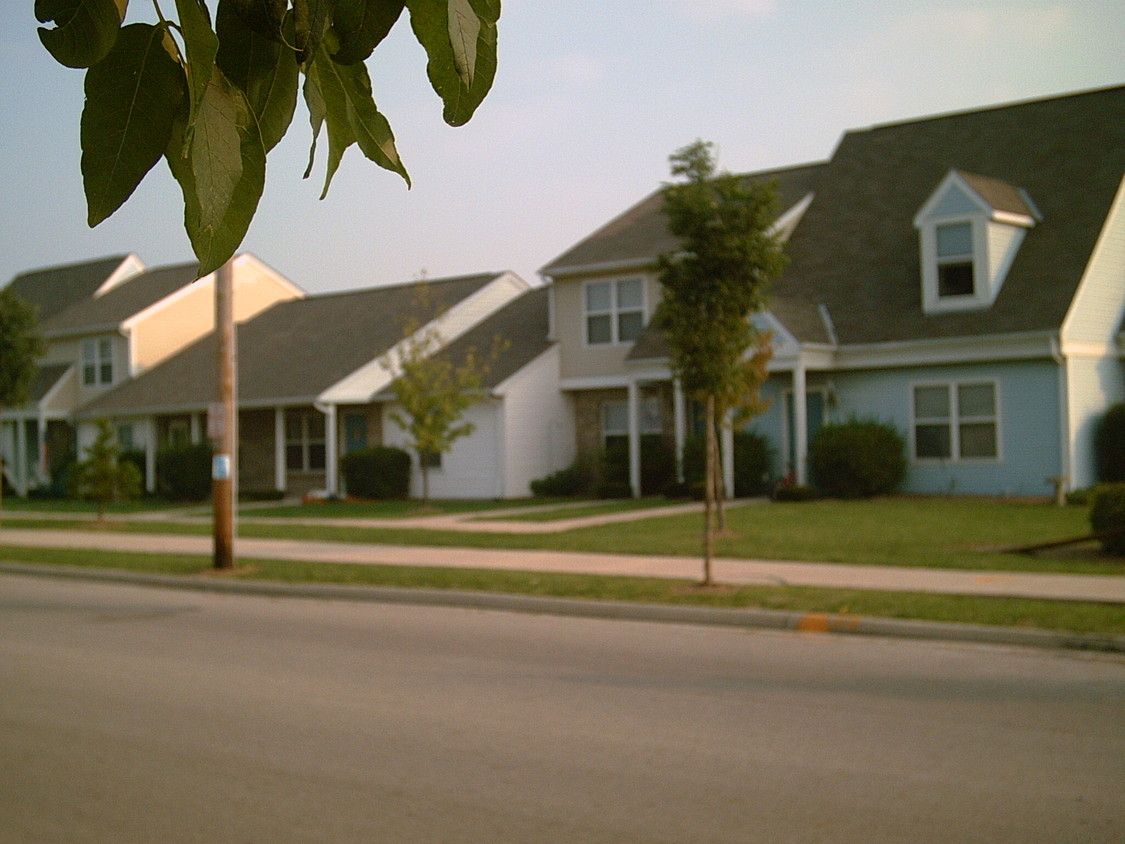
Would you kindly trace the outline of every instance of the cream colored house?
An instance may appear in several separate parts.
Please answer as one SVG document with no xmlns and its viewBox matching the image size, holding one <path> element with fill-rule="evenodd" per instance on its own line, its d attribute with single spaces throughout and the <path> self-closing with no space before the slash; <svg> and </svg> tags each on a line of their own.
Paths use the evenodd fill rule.
<svg viewBox="0 0 1125 844">
<path fill-rule="evenodd" d="M 5 409 L 2 436 L 5 477 L 20 495 L 51 482 L 51 463 L 81 451 L 93 437 L 91 432 L 77 436 L 73 423 L 74 411 L 112 389 L 139 376 L 214 329 L 214 274 L 197 279 L 195 263 L 147 269 L 137 255 L 129 255 L 29 272 L 12 279 L 11 289 L 38 308 L 41 331 L 48 345 L 29 403 L 21 408 Z M 303 291 L 253 256 L 245 253 L 233 260 L 235 320 L 244 321 L 276 303 L 304 297 Z M 153 433 L 143 427 L 124 422 L 117 428 L 118 440 L 125 448 L 143 448 Z"/>
</svg>

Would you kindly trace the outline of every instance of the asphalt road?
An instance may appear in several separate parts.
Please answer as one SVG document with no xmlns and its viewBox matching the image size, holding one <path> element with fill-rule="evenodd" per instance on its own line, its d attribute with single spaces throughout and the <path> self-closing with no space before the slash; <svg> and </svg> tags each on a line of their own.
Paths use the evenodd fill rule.
<svg viewBox="0 0 1125 844">
<path fill-rule="evenodd" d="M 972 645 L 764 632 L 449 609 L 189 593 L 137 587 L 0 576 L 0 842 L 1119 842 L 1125 839 L 1125 662 L 1119 657 Z"/>
</svg>

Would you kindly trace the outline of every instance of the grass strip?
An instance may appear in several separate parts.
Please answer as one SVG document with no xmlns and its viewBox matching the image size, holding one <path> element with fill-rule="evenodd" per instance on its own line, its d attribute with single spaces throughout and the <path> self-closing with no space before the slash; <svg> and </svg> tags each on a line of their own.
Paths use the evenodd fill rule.
<svg viewBox="0 0 1125 844">
<path fill-rule="evenodd" d="M 701 588 L 690 582 L 666 579 L 464 569 L 253 560 L 229 577 L 276 582 L 462 590 L 540 596 L 729 608 L 753 608 L 1018 627 L 1113 636 L 1125 635 L 1125 615 L 1120 606 L 1096 603 L 821 588 L 760 586 Z M 101 568 L 174 575 L 202 575 L 212 571 L 210 558 L 200 556 L 127 553 L 0 546 L 0 559 L 15 562 Z"/>
</svg>

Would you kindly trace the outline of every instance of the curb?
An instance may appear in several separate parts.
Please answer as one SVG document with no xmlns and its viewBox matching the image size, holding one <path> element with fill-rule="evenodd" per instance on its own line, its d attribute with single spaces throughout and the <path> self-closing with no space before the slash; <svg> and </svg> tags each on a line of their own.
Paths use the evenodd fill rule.
<svg viewBox="0 0 1125 844">
<path fill-rule="evenodd" d="M 777 610 L 713 608 L 559 598 L 470 591 L 357 586 L 329 584 L 293 584 L 270 581 L 239 581 L 203 576 L 150 574 L 120 570 L 0 562 L 0 573 L 125 584 L 215 593 L 463 608 L 600 619 L 656 622 L 843 635 L 863 635 L 1125 654 L 1125 638 L 1032 629 Z"/>
</svg>

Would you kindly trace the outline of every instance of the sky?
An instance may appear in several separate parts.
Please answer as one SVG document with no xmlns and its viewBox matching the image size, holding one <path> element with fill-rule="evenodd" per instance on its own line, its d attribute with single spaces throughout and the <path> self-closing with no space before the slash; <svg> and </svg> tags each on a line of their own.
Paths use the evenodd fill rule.
<svg viewBox="0 0 1125 844">
<path fill-rule="evenodd" d="M 746 172 L 826 160 L 847 130 L 1125 83 L 1125 6 L 1118 0 L 648 0 L 502 0 L 497 77 L 491 92 L 467 126 L 448 128 L 425 75 L 425 55 L 403 18 L 368 62 L 376 103 L 390 122 L 414 187 L 349 150 L 323 201 L 324 142 L 312 178 L 303 181 L 311 136 L 303 106 L 268 162 L 265 193 L 241 251 L 249 251 L 311 294 L 506 269 L 538 284 L 538 269 L 667 181 L 669 154 L 698 138 L 714 143 L 722 170 Z M 135 251 L 149 267 L 194 260 L 183 226 L 181 193 L 161 161 L 126 204 L 96 229 L 88 229 L 78 161 L 83 72 L 57 66 L 38 42 L 32 0 L 0 2 L 0 285 L 27 270 Z M 150 0 L 132 0 L 129 20 L 154 20 Z"/>
</svg>

